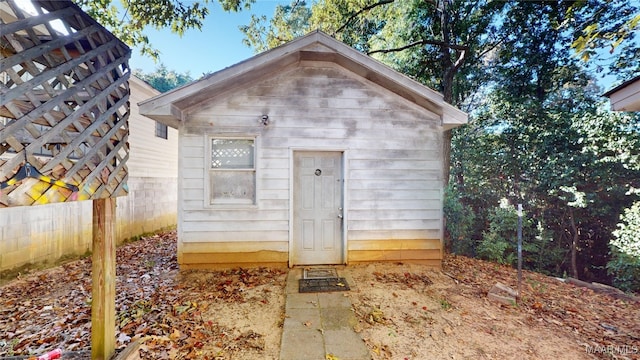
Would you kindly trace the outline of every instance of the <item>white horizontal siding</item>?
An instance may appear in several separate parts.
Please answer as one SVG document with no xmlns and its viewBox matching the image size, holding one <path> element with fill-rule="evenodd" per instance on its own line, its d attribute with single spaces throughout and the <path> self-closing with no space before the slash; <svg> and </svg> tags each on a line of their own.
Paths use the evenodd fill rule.
<svg viewBox="0 0 640 360">
<path fill-rule="evenodd" d="M 178 160 L 178 130 L 169 127 L 167 139 L 156 137 L 156 122 L 153 120 L 139 114 L 137 103 L 160 93 L 139 79 L 132 77 L 130 81 L 131 92 L 130 96 L 131 112 L 129 119 L 129 136 L 130 152 L 127 164 L 129 173 L 131 177 L 177 178 Z"/>
<path fill-rule="evenodd" d="M 349 242 L 375 240 L 390 240 L 388 239 L 401 240 L 426 239 L 438 239 L 441 235 L 440 230 L 433 229 L 427 230 L 385 230 L 375 229 L 369 230 L 366 229 L 362 230 L 358 230 L 348 231 L 347 235 Z"/>
<path fill-rule="evenodd" d="M 223 242 L 246 241 L 281 241 L 283 242 L 288 241 L 288 231 L 280 231 L 273 230 L 269 231 L 244 231 L 240 232 L 236 231 L 181 231 L 180 241 L 186 243 L 209 242 Z"/>
<path fill-rule="evenodd" d="M 335 66 L 327 65 L 321 67 L 308 65 L 282 73 L 247 88 L 212 100 L 187 114 L 187 122 L 181 133 L 181 164 L 183 204 L 180 231 L 181 240 L 186 242 L 263 241 L 284 241 L 288 239 L 289 219 L 290 149 L 348 149 L 346 169 L 347 240 L 423 239 L 440 238 L 442 233 L 442 134 L 438 116 Z M 204 207 L 205 163 L 208 136 L 242 136 L 257 135 L 256 188 L 256 206 L 237 209 Z M 262 126 L 258 121 L 262 115 L 269 115 L 269 126 Z"/>
</svg>

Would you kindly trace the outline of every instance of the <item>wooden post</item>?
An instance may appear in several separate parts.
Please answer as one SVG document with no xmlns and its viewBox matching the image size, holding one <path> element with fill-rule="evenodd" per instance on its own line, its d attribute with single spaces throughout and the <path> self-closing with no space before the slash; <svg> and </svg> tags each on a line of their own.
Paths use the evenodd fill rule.
<svg viewBox="0 0 640 360">
<path fill-rule="evenodd" d="M 92 359 L 110 359 L 115 350 L 115 297 L 116 263 L 115 248 L 116 241 L 115 210 L 116 198 L 105 198 L 93 200 L 93 244 L 92 267 L 92 301 L 91 324 L 91 339 Z"/>
</svg>

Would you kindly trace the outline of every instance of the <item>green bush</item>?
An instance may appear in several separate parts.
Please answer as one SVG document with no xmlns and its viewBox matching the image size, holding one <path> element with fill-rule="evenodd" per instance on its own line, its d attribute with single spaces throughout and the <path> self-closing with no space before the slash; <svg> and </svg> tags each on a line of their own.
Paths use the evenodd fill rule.
<svg viewBox="0 0 640 360">
<path fill-rule="evenodd" d="M 513 206 L 507 207 L 497 207 L 488 215 L 489 223 L 489 230 L 483 234 L 483 237 L 478 246 L 478 254 L 481 258 L 503 264 L 513 264 L 517 258 L 517 231 L 518 217 L 517 212 Z"/>
<path fill-rule="evenodd" d="M 459 192 L 453 186 L 449 185 L 445 190 L 444 203 L 444 213 L 446 221 L 446 229 L 448 233 L 446 248 L 453 253 L 467 255 L 473 255 L 474 251 L 474 243 L 471 237 L 475 220 L 475 215 L 472 208 L 466 205 L 461 201 Z"/>
<path fill-rule="evenodd" d="M 613 232 L 614 238 L 610 241 L 611 259 L 607 264 L 607 272 L 614 277 L 613 282 L 615 286 L 628 291 L 640 291 L 640 235 L 640 202 L 636 202 L 629 208 L 625 209 L 621 217 L 621 221 L 618 225 L 618 229 Z"/>
</svg>

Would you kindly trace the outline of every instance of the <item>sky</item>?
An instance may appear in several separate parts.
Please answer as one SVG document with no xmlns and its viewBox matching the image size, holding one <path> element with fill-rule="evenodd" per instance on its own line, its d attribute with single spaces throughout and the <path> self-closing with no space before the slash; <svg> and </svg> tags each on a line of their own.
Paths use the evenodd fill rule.
<svg viewBox="0 0 640 360">
<path fill-rule="evenodd" d="M 153 46 L 161 52 L 159 61 L 155 63 L 150 57 L 140 55 L 140 50 L 134 47 L 129 65 L 133 69 L 140 69 L 145 73 L 151 73 L 162 63 L 169 69 L 181 74 L 189 72 L 190 76 L 195 79 L 206 73 L 214 72 L 238 63 L 255 55 L 254 50 L 241 43 L 244 36 L 238 27 L 242 25 L 248 25 L 252 14 L 265 15 L 269 18 L 273 16 L 276 5 L 280 4 L 285 5 L 290 1 L 258 0 L 252 5 L 250 10 L 244 10 L 238 13 L 224 12 L 217 1 L 212 2 L 211 10 L 201 30 L 188 30 L 182 37 L 172 33 L 167 29 L 159 31 L 152 29 L 146 29 L 145 33 Z"/>
</svg>

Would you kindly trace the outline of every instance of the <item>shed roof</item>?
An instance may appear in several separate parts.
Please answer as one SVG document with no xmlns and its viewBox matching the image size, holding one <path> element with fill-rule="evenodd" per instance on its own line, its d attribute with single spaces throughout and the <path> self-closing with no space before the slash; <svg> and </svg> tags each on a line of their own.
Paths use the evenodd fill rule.
<svg viewBox="0 0 640 360">
<path fill-rule="evenodd" d="M 640 76 L 637 76 L 606 92 L 607 93 L 602 94 L 610 99 L 611 109 L 615 111 L 640 111 Z"/>
<path fill-rule="evenodd" d="M 190 109 L 218 94 L 242 87 L 258 78 L 293 64 L 303 61 L 320 61 L 333 62 L 354 73 L 393 92 L 406 99 L 440 116 L 444 128 L 451 128 L 467 123 L 467 114 L 444 101 L 441 94 L 419 83 L 320 31 L 316 30 L 304 36 L 202 78 L 194 82 L 144 101 L 139 104 L 141 114 L 175 128 L 179 127 L 180 122 L 185 120 Z"/>
</svg>

